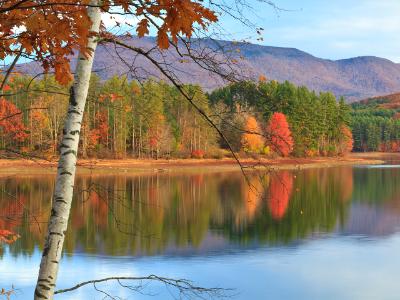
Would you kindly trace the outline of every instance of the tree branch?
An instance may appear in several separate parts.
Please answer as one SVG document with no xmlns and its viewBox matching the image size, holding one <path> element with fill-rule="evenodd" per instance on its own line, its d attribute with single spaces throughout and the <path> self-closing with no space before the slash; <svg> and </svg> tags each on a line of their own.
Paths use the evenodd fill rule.
<svg viewBox="0 0 400 300">
<path fill-rule="evenodd" d="M 141 288 L 141 283 L 135 288 L 121 284 L 121 281 L 154 281 L 162 283 L 170 287 L 176 288 L 180 292 L 182 296 L 190 296 L 201 297 L 201 295 L 206 295 L 212 298 L 220 298 L 227 297 L 226 292 L 233 291 L 232 289 L 216 288 L 207 288 L 194 285 L 191 281 L 184 279 L 178 279 L 156 276 L 158 275 L 148 275 L 150 276 L 136 277 L 123 276 L 121 277 L 110 277 L 99 279 L 90 280 L 79 283 L 72 287 L 55 291 L 55 294 L 60 294 L 73 291 L 90 284 L 93 284 L 96 288 L 96 284 L 109 281 L 117 281 L 122 287 L 126 287 L 132 290 L 137 291 Z"/>
</svg>

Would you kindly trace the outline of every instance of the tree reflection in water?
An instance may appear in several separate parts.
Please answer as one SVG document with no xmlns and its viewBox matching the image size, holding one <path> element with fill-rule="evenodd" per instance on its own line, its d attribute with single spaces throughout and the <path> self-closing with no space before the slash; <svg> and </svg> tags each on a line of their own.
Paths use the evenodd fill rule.
<svg viewBox="0 0 400 300">
<path fill-rule="evenodd" d="M 76 251 L 113 255 L 149 255 L 162 253 L 168 249 L 200 248 L 210 235 L 224 238 L 224 242 L 244 244 L 252 243 L 274 245 L 290 243 L 323 232 L 331 232 L 346 223 L 353 195 L 364 195 L 365 182 L 372 180 L 369 176 L 387 178 L 393 170 L 377 170 L 365 174 L 351 167 L 313 169 L 295 172 L 285 171 L 268 174 L 254 173 L 249 175 L 249 185 L 239 173 L 232 172 L 188 174 L 162 173 L 136 175 L 98 176 L 81 176 L 77 177 L 75 199 L 72 209 L 71 228 L 67 233 L 66 252 L 70 254 Z M 54 178 L 47 176 L 9 177 L 0 179 L 0 228 L 16 231 L 21 237 L 9 250 L 15 254 L 32 254 L 36 246 L 41 248 L 49 210 Z M 378 201 L 389 201 L 396 198 L 400 188 L 393 184 L 385 185 L 386 189 Z M 367 196 L 366 201 L 374 201 Z M 358 196 L 354 201 L 361 201 Z"/>
</svg>

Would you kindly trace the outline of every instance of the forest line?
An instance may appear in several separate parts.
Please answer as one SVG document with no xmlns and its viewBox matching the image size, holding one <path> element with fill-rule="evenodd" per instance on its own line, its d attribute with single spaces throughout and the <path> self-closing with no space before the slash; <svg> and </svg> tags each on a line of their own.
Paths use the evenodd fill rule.
<svg viewBox="0 0 400 300">
<path fill-rule="evenodd" d="M 92 75 L 85 115 L 82 126 L 79 156 L 84 157 L 109 158 L 219 158 L 230 156 L 229 147 L 242 157 L 271 157 L 284 156 L 307 157 L 344 155 L 352 150 L 353 142 L 350 124 L 354 126 L 354 113 L 341 97 L 338 101 L 332 93 L 316 93 L 305 87 L 297 87 L 289 82 L 279 83 L 275 81 L 244 82 L 228 85 L 209 93 L 194 85 L 185 85 L 185 89 L 199 108 L 206 113 L 226 138 L 221 138 L 216 131 L 181 94 L 176 88 L 165 83 L 149 80 L 141 84 L 123 77 L 115 77 L 103 82 L 96 75 Z M 68 88 L 58 84 L 52 76 L 35 79 L 17 74 L 11 77 L 9 84 L 3 88 L 3 95 L 0 99 L 0 112 L 1 148 L 8 149 L 29 155 L 33 154 L 50 158 L 57 155 L 68 99 Z"/>
</svg>

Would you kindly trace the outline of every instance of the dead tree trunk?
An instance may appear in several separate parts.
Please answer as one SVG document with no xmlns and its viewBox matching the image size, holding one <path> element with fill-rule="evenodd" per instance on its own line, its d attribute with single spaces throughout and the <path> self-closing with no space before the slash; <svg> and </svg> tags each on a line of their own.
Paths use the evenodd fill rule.
<svg viewBox="0 0 400 300">
<path fill-rule="evenodd" d="M 76 166 L 78 148 L 81 126 L 89 85 L 95 50 L 97 45 L 97 36 L 92 36 L 87 43 L 92 52 L 90 56 L 86 57 L 79 55 L 75 74 L 74 83 L 70 91 L 70 101 L 63 131 L 63 137 L 60 146 L 60 155 L 53 199 L 51 214 L 48 227 L 48 232 L 42 256 L 37 283 L 34 295 L 34 299 L 52 299 L 54 294 L 54 290 L 56 283 L 58 270 L 62 252 L 71 207 Z M 88 14 L 92 22 L 91 31 L 95 33 L 99 33 L 100 21 L 101 17 L 100 8 L 92 6 L 88 8 Z M 96 5 L 99 1 L 93 0 L 90 3 Z"/>
</svg>

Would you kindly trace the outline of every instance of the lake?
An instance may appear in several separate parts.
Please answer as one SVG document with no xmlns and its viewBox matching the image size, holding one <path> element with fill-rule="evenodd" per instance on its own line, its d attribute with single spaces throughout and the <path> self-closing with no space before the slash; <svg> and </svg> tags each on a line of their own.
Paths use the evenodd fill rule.
<svg viewBox="0 0 400 300">
<path fill-rule="evenodd" d="M 268 173 L 253 172 L 245 179 L 240 172 L 197 171 L 193 172 L 123 173 L 116 175 L 78 176 L 74 201 L 57 288 L 66 288 L 86 280 L 114 276 L 137 276 L 153 274 L 169 277 L 190 279 L 197 285 L 207 287 L 234 288 L 223 293 L 236 299 L 398 299 L 400 292 L 398 277 L 400 266 L 400 165 L 381 165 L 377 166 L 349 166 Z M 22 236 L 12 246 L 0 246 L 0 287 L 9 288 L 13 285 L 17 290 L 12 299 L 31 299 L 39 265 L 44 234 L 50 207 L 54 176 L 7 176 L 0 178 L 0 228 L 12 229 Z M 141 286 L 140 294 L 112 283 L 98 284 L 96 288 L 126 299 L 172 299 L 180 295 L 175 290 L 156 283 Z M 55 299 L 102 299 L 106 296 L 89 285 L 73 292 L 60 295 Z"/>
</svg>

